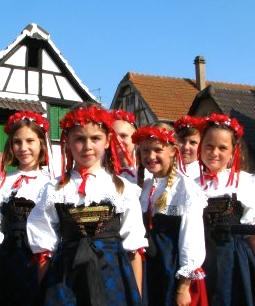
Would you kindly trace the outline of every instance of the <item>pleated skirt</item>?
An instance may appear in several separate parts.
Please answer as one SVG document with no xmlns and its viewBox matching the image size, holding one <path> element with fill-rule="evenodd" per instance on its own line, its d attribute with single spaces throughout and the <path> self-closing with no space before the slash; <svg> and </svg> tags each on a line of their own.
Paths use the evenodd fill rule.
<svg viewBox="0 0 255 306">
<path fill-rule="evenodd" d="M 255 306 L 255 256 L 243 236 L 239 235 L 231 235 L 226 239 L 215 240 L 206 238 L 206 249 L 207 253 L 205 262 L 203 267 L 207 276 L 206 279 L 207 290 L 209 299 L 209 304 L 212 306 Z"/>
<path fill-rule="evenodd" d="M 46 277 L 45 282 L 45 297 L 44 306 L 58 306 L 63 305 L 74 306 L 141 306 L 142 303 L 133 272 L 127 252 L 123 248 L 122 243 L 120 239 L 110 238 L 96 239 L 90 242 L 90 251 L 92 255 L 97 257 L 94 263 L 98 269 L 92 269 L 90 260 L 84 263 L 82 259 L 78 264 L 74 266 L 74 262 L 80 247 L 76 244 L 69 247 L 61 245 L 55 255 Z M 81 253 L 80 259 L 87 255 Z M 87 253 L 87 251 L 84 247 L 84 252 Z"/>
</svg>

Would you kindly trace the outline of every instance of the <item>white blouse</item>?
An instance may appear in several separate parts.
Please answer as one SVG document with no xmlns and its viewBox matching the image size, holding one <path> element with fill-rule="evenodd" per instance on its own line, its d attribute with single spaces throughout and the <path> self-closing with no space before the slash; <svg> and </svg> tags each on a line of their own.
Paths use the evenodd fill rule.
<svg viewBox="0 0 255 306">
<path fill-rule="evenodd" d="M 186 172 L 185 172 L 187 176 L 193 179 L 196 179 L 200 177 L 200 173 L 199 164 L 197 160 L 193 162 L 188 164 L 185 164 Z"/>
<path fill-rule="evenodd" d="M 255 201 L 254 203 L 255 195 L 255 183 L 252 177 L 252 175 L 244 171 L 241 171 L 239 177 L 239 182 L 236 188 L 236 178 L 231 186 L 226 186 L 230 172 L 229 168 L 218 173 L 217 176 L 218 182 L 210 180 L 207 180 L 205 186 L 203 186 L 203 190 L 207 198 L 217 197 L 224 195 L 231 195 L 235 192 L 237 196 L 237 200 L 239 200 L 244 208 L 243 216 L 240 221 L 242 224 L 246 224 L 255 225 Z M 195 181 L 200 185 L 200 180 L 198 179 Z"/>
<path fill-rule="evenodd" d="M 88 207 L 92 202 L 98 203 L 105 200 L 110 201 L 115 207 L 116 212 L 121 214 L 120 220 L 121 224 L 120 235 L 122 239 L 123 247 L 128 251 L 134 251 L 148 245 L 147 239 L 145 237 L 145 229 L 143 224 L 141 208 L 139 203 L 140 189 L 137 185 L 131 183 L 122 178 L 125 186 L 123 194 L 118 193 L 110 175 L 103 168 L 94 172 L 94 176 L 89 175 L 86 183 L 85 196 L 78 195 L 78 188 L 82 181 L 79 173 L 73 170 L 71 176 L 69 183 L 59 190 L 55 188 L 57 181 L 47 184 L 41 193 L 38 205 L 32 211 L 28 218 L 27 227 L 28 238 L 31 248 L 34 253 L 39 253 L 47 250 L 54 251 L 59 243 L 59 238 L 57 233 L 58 229 L 59 220 L 54 203 L 72 203 L 76 206 L 83 204 Z"/>
<path fill-rule="evenodd" d="M 193 180 L 183 175 L 178 173 L 172 188 L 165 188 L 167 180 L 167 177 L 156 179 L 150 179 L 146 181 L 140 199 L 143 212 L 147 212 L 148 207 L 150 190 L 154 184 L 155 190 L 151 198 L 151 202 L 153 206 L 153 214 L 157 213 L 155 206 L 156 201 L 166 189 L 168 194 L 166 207 L 164 211 L 159 212 L 168 215 L 181 216 L 181 223 L 179 233 L 179 242 L 178 246 L 179 250 L 179 265 L 180 267 L 175 277 L 179 278 L 181 276 L 191 279 L 200 278 L 204 276 L 194 271 L 202 266 L 205 256 L 205 245 L 204 238 L 203 215 L 203 209 L 206 205 L 206 199 L 200 189 Z"/>
<path fill-rule="evenodd" d="M 41 189 L 50 181 L 50 177 L 47 171 L 43 170 L 29 171 L 22 171 L 18 170 L 13 173 L 8 175 L 7 176 L 3 185 L 0 191 L 0 207 L 4 203 L 9 201 L 9 199 L 13 192 L 17 193 L 15 196 L 19 198 L 23 197 L 28 200 L 32 200 L 36 204 Z M 30 176 L 28 177 L 33 177 L 26 182 L 25 180 L 22 181 L 20 187 L 16 189 L 12 187 L 13 185 L 21 175 Z M 1 232 L 0 237 L 4 238 Z M 3 215 L 0 215 L 1 220 Z"/>
</svg>

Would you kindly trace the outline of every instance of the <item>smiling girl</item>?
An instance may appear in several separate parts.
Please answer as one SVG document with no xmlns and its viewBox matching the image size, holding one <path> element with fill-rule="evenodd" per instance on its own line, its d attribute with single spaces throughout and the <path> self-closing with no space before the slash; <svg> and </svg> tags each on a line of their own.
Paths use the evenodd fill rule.
<svg viewBox="0 0 255 306">
<path fill-rule="evenodd" d="M 133 142 L 139 146 L 142 164 L 147 170 L 153 174 L 153 178 L 145 181 L 141 197 L 141 203 L 150 244 L 146 257 L 148 294 L 149 306 L 155 306 L 176 305 L 180 306 L 195 305 L 207 305 L 205 292 L 202 284 L 198 289 L 196 302 L 191 300 L 190 287 L 191 283 L 195 280 L 202 280 L 204 276 L 202 271 L 199 268 L 203 263 L 205 256 L 203 218 L 202 219 L 203 207 L 206 203 L 202 193 L 194 181 L 178 172 L 177 167 L 180 156 L 174 135 L 174 132 L 157 126 L 140 127 L 133 135 Z"/>
<path fill-rule="evenodd" d="M 140 191 L 138 187 L 117 176 L 121 167 L 118 152 L 119 143 L 117 136 L 112 128 L 112 115 L 105 110 L 92 106 L 88 108 L 79 108 L 65 115 L 60 124 L 63 130 L 61 138 L 63 157 L 62 177 L 54 184 L 48 184 L 42 193 L 40 202 L 31 213 L 28 222 L 28 235 L 30 244 L 34 253 L 40 253 L 47 250 L 56 253 L 48 271 L 46 286 L 48 290 L 46 296 L 45 305 L 56 305 L 57 301 L 63 305 L 123 306 L 141 305 L 142 264 L 139 249 L 147 246 L 147 241 L 144 237 L 145 233 L 139 199 Z M 59 282 L 65 285 L 59 287 Z"/>
<path fill-rule="evenodd" d="M 240 171 L 241 149 L 240 143 L 243 133 L 243 129 L 237 120 L 226 115 L 222 114 L 213 114 L 206 119 L 206 126 L 201 141 L 199 151 L 199 159 L 201 167 L 201 174 L 200 183 L 208 199 L 208 205 L 205 209 L 204 214 L 206 241 L 206 258 L 204 266 L 207 277 L 206 279 L 210 304 L 214 306 L 220 306 L 224 305 L 228 306 L 239 305 L 252 306 L 255 302 L 255 291 L 254 287 L 255 267 L 255 259 L 251 249 L 248 243 L 254 248 L 254 236 L 248 236 L 255 233 L 255 219 L 254 186 L 250 175 L 244 171 Z"/>
<path fill-rule="evenodd" d="M 48 173 L 41 168 L 48 164 L 47 142 L 46 137 L 49 127 L 48 121 L 39 114 L 32 112 L 17 112 L 9 118 L 4 130 L 8 135 L 8 139 L 6 143 L 2 159 L 1 170 L 1 187 L 0 192 L 1 214 L 1 230 L 4 236 L 4 240 L 0 247 L 0 304 L 14 306 L 14 305 L 29 306 L 33 304 L 38 293 L 37 270 L 37 266 L 33 259 L 33 255 L 29 247 L 27 239 L 26 228 L 27 218 L 31 210 L 36 204 L 40 189 L 50 180 Z M 6 176 L 6 167 L 9 165 L 17 167 L 17 171 Z"/>
</svg>

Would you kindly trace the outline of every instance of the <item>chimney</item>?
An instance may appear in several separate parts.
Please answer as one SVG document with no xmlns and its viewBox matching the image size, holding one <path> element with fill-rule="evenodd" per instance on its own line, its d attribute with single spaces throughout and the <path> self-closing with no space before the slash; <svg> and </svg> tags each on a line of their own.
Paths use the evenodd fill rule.
<svg viewBox="0 0 255 306">
<path fill-rule="evenodd" d="M 206 87 L 205 70 L 205 60 L 203 56 L 196 56 L 194 62 L 195 66 L 196 80 L 196 84 L 197 88 L 201 91 L 202 90 Z"/>
</svg>

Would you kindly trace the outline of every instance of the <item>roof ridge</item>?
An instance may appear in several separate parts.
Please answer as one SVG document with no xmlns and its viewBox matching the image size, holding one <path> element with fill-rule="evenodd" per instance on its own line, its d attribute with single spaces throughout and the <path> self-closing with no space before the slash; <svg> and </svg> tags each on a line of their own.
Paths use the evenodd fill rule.
<svg viewBox="0 0 255 306">
<path fill-rule="evenodd" d="M 133 71 L 130 71 L 127 73 L 131 79 L 133 75 L 136 76 L 149 77 L 153 77 L 161 79 L 165 79 L 180 80 L 192 81 L 192 82 L 196 83 L 196 81 L 194 78 L 182 77 L 178 77 L 163 75 L 149 74 L 141 73 Z M 255 88 L 255 84 L 238 83 L 219 81 L 214 81 L 206 80 L 206 84 L 211 84 L 213 85 L 218 83 L 219 84 L 223 84 L 234 86 L 253 87 Z"/>
<path fill-rule="evenodd" d="M 251 87 L 255 87 L 255 83 L 253 86 L 252 84 L 240 83 L 227 82 L 219 81 L 208 81 L 210 80 L 206 81 L 206 83 L 209 83 L 213 85 L 218 83 L 219 84 L 223 84 L 237 86 L 241 86 L 248 87 L 246 86 Z"/>
<path fill-rule="evenodd" d="M 213 86 L 216 91 L 232 92 L 246 93 L 249 94 L 253 93 L 255 90 L 255 85 L 253 90 L 252 88 L 250 89 L 234 88 L 231 88 L 219 87 Z"/>
<path fill-rule="evenodd" d="M 176 77 L 163 75 L 162 77 L 162 75 L 150 74 L 141 73 L 130 71 L 126 74 L 129 74 L 130 76 L 134 75 L 148 77 L 165 78 L 169 79 L 180 80 L 188 80 L 195 81 L 195 80 L 190 78 L 184 77 Z"/>
</svg>

